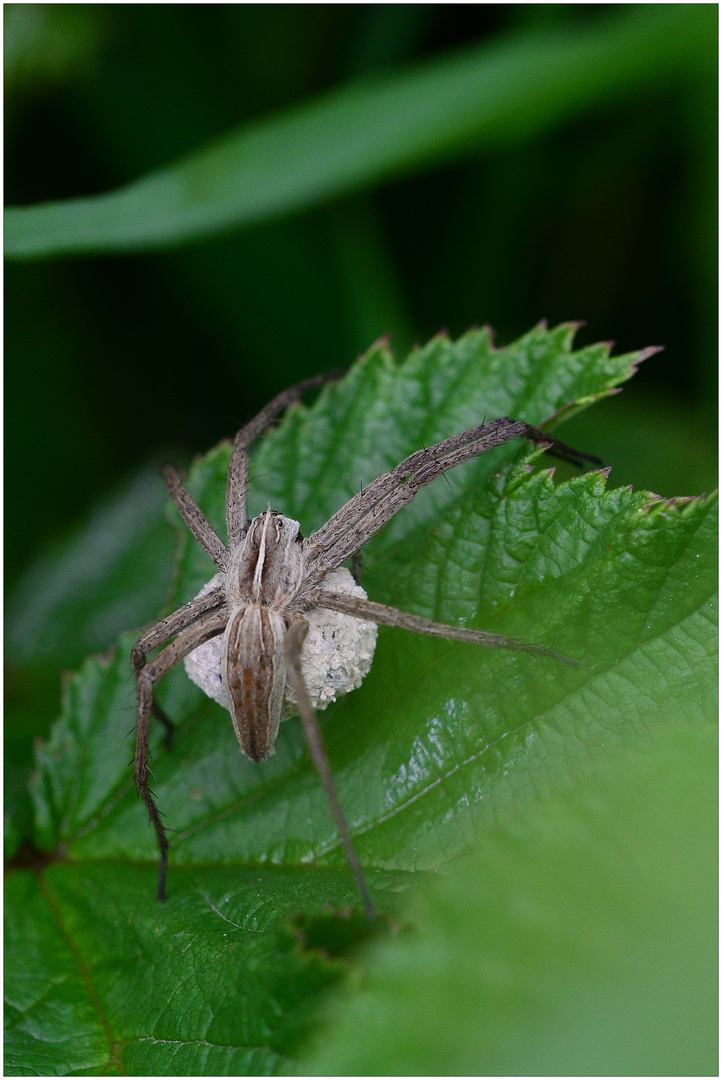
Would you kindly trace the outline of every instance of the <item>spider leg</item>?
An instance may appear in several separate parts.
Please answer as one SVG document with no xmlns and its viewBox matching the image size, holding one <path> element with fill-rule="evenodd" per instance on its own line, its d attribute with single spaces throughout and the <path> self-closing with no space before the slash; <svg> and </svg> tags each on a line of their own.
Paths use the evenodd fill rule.
<svg viewBox="0 0 722 1080">
<path fill-rule="evenodd" d="M 165 882 L 167 867 L 168 843 L 163 825 L 152 793 L 149 787 L 149 739 L 150 719 L 153 708 L 154 684 L 199 645 L 224 631 L 227 620 L 225 615 L 217 615 L 196 626 L 189 628 L 152 660 L 136 671 L 137 695 L 137 729 L 134 765 L 134 779 L 138 792 L 144 803 L 156 833 L 161 854 L 158 893 L 159 900 L 165 900 Z"/>
<path fill-rule="evenodd" d="M 581 666 L 577 661 L 543 647 L 488 632 L 434 622 L 423 617 L 404 612 L 392 607 L 345 594 L 323 589 L 317 595 L 318 606 L 388 626 L 403 628 L 422 634 L 477 644 L 485 647 L 527 652 L 552 658 L 577 667 Z"/>
<path fill-rule="evenodd" d="M 164 747 L 169 751 L 172 747 L 176 725 L 160 707 L 154 699 L 151 706 L 151 712 L 153 716 L 161 722 L 165 730 L 165 735 L 163 741 Z"/>
<path fill-rule="evenodd" d="M 351 571 L 355 583 L 359 586 L 361 585 L 361 580 L 363 564 L 362 548 L 353 553 Z"/>
<path fill-rule="evenodd" d="M 145 666 L 147 654 L 155 648 L 196 623 L 205 616 L 220 608 L 224 601 L 224 589 L 219 586 L 185 604 L 142 635 L 133 647 L 131 654 L 131 661 L 134 671 L 137 672 Z"/>
<path fill-rule="evenodd" d="M 308 623 L 298 616 L 293 622 L 286 633 L 285 644 L 288 678 L 292 686 L 299 710 L 305 737 L 311 758 L 318 772 L 329 803 L 333 818 L 342 841 L 348 861 L 353 871 L 367 917 L 374 918 L 375 913 L 357 854 L 353 844 L 347 822 L 339 801 L 329 764 L 318 719 L 312 704 L 301 672 L 300 659 L 302 646 L 308 631 Z"/>
<path fill-rule="evenodd" d="M 287 388 L 274 397 L 254 418 L 241 428 L 235 437 L 229 467 L 226 498 L 226 516 L 228 539 L 231 549 L 236 547 L 245 534 L 247 524 L 246 511 L 246 495 L 248 483 L 248 448 L 272 421 L 276 414 L 301 398 L 304 393 L 340 376 L 348 369 L 340 368 L 332 371 L 303 380 Z"/>
<path fill-rule="evenodd" d="M 598 462 L 596 458 L 576 452 L 554 438 L 524 422 L 505 417 L 475 427 L 413 454 L 363 489 L 329 519 L 325 525 L 305 541 L 310 575 L 318 581 L 371 539 L 419 490 L 450 469 L 512 439 L 523 437 L 550 448 L 560 456 L 579 465 L 582 459 Z"/>
<path fill-rule="evenodd" d="M 171 465 L 165 465 L 162 470 L 163 477 L 170 495 L 186 525 L 194 537 L 222 571 L 226 569 L 229 553 L 216 531 L 201 510 L 184 484 L 180 473 Z"/>
<path fill-rule="evenodd" d="M 223 605 L 224 595 L 222 587 L 218 587 L 186 604 L 158 623 L 143 635 L 133 647 L 131 654 L 131 662 L 136 676 L 145 666 L 148 653 L 160 645 L 164 644 L 176 635 L 196 624 L 206 616 L 211 614 Z M 163 710 L 153 701 L 151 708 L 152 713 L 163 725 L 166 731 L 165 746 L 170 747 L 175 727 L 173 723 Z"/>
</svg>

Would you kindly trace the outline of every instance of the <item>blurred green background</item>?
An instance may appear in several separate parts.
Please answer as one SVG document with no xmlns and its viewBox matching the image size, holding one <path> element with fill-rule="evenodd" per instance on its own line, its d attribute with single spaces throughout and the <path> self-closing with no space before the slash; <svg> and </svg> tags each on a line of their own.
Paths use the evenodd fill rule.
<svg viewBox="0 0 722 1080">
<path fill-rule="evenodd" d="M 277 390 L 303 376 L 347 363 L 381 334 L 389 334 L 398 356 L 444 327 L 455 337 L 474 324 L 489 323 L 505 344 L 539 321 L 584 320 L 578 344 L 614 338 L 620 351 L 664 344 L 625 391 L 567 424 L 563 438 L 601 456 L 613 468 L 611 483 L 650 488 L 665 496 L 698 494 L 716 484 L 716 5 L 9 5 L 5 14 L 6 202 L 14 208 L 101 195 L 169 166 L 234 131 L 262 127 L 272 140 L 253 196 L 266 208 L 215 222 L 158 239 L 140 198 L 135 240 L 106 239 L 115 221 L 111 205 L 89 198 L 74 218 L 59 202 L 49 216 L 14 211 L 6 268 L 6 579 L 10 593 L 7 643 L 10 757 L 27 762 L 33 733 L 46 730 L 59 701 L 59 670 L 158 612 L 171 571 L 172 535 L 158 522 L 163 490 L 144 478 L 165 456 L 182 463 L 230 434 Z M 132 527 L 148 533 L 148 563 L 134 567 L 139 587 L 109 617 L 97 599 L 114 536 L 139 504 L 151 508 Z M 196 176 L 192 199 L 205 206 L 223 184 L 254 193 L 253 169 L 221 149 Z M 337 97 L 351 103 L 339 132 L 292 126 Z M 88 581 L 96 584 L 81 621 L 62 626 L 46 614 Z M 114 502 L 116 517 L 93 518 L 93 508 L 141 474 L 142 500 Z M 50 219 L 62 221 L 71 241 L 64 251 L 33 248 Z M 336 151 L 346 155 L 342 182 L 325 173 Z"/>
</svg>

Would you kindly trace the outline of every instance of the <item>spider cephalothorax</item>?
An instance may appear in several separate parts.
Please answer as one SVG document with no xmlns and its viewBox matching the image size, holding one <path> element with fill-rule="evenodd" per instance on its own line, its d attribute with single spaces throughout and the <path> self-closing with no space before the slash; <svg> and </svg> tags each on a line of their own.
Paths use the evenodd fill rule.
<svg viewBox="0 0 722 1080">
<path fill-rule="evenodd" d="M 272 755 L 281 718 L 298 711 L 312 759 L 317 768 L 368 916 L 374 911 L 328 764 L 315 709 L 358 685 L 372 662 L 376 623 L 497 648 L 520 650 L 575 663 L 542 647 L 482 631 L 440 624 L 369 600 L 341 564 L 358 555 L 362 548 L 420 489 L 451 468 L 511 439 L 525 437 L 575 464 L 599 459 L 578 453 L 525 422 L 504 418 L 484 423 L 413 454 L 359 492 L 310 537 L 302 538 L 299 523 L 270 509 L 249 522 L 246 517 L 248 449 L 279 411 L 299 399 L 304 392 L 342 374 L 338 371 L 302 381 L 277 395 L 235 438 L 229 468 L 226 501 L 227 547 L 199 508 L 172 466 L 163 469 L 167 488 L 187 527 L 217 565 L 218 573 L 198 596 L 145 633 L 133 648 L 132 660 L 137 682 L 138 719 L 134 777 L 156 832 L 161 852 L 159 898 L 164 900 L 168 842 L 149 784 L 148 745 L 151 714 L 156 716 L 171 734 L 172 724 L 154 702 L 153 685 L 182 660 L 201 687 L 229 710 L 242 751 L 255 762 Z M 327 619 L 337 619 L 338 628 L 325 635 Z M 148 652 L 175 639 L 150 661 Z M 316 663 L 314 649 L 326 658 Z"/>
</svg>

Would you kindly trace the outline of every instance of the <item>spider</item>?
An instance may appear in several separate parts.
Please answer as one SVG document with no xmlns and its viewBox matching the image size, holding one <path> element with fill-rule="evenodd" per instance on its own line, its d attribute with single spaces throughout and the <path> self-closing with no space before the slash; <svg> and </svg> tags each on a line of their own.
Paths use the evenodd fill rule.
<svg viewBox="0 0 722 1080">
<path fill-rule="evenodd" d="M 575 451 L 531 425 L 507 417 L 486 422 L 412 454 L 357 493 L 311 536 L 303 538 L 298 523 L 269 508 L 249 522 L 246 515 L 249 447 L 279 413 L 308 391 L 344 374 L 342 369 L 303 380 L 278 394 L 235 436 L 229 466 L 226 496 L 227 546 L 186 489 L 181 474 L 170 464 L 162 469 L 167 489 L 187 528 L 217 566 L 218 574 L 200 594 L 143 634 L 131 652 L 137 687 L 137 734 L 133 777 L 156 833 L 160 852 L 158 899 L 164 901 L 169 843 L 149 783 L 149 731 L 152 714 L 163 723 L 169 742 L 174 725 L 154 701 L 154 685 L 182 660 L 215 638 L 223 638 L 217 656 L 219 693 L 214 695 L 228 707 L 242 752 L 255 763 L 272 755 L 285 702 L 294 702 L 301 719 L 307 746 L 320 778 L 367 916 L 375 913 L 331 773 L 316 712 L 303 673 L 303 649 L 310 622 L 322 612 L 341 613 L 347 626 L 379 624 L 489 647 L 525 651 L 573 664 L 577 662 L 542 647 L 484 631 L 442 624 L 366 599 L 363 590 L 339 586 L 339 568 L 351 557 L 357 570 L 361 548 L 422 488 L 453 467 L 511 439 L 526 438 L 579 467 L 584 460 L 601 464 L 598 458 Z M 167 646 L 150 661 L 147 654 L 161 645 Z"/>
</svg>

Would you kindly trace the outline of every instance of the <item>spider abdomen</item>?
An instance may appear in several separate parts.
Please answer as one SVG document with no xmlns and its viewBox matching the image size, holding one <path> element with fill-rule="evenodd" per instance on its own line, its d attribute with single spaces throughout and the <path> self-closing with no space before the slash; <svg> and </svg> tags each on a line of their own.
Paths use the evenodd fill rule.
<svg viewBox="0 0 722 1080">
<path fill-rule="evenodd" d="M 276 612 L 257 603 L 231 612 L 223 638 L 221 674 L 228 698 L 235 731 L 242 750 L 251 760 L 258 762 L 266 759 L 274 752 L 286 686 L 286 663 L 284 651 L 286 621 Z"/>
<path fill-rule="evenodd" d="M 339 697 L 359 687 L 371 667 L 377 636 L 377 624 L 325 609 L 304 605 L 291 614 L 302 613 L 309 626 L 309 633 L 304 643 L 301 658 L 303 675 L 313 707 L 322 710 Z M 224 676 L 223 645 L 227 632 L 221 637 L 214 637 L 201 645 L 185 658 L 184 664 L 189 677 L 210 697 L 231 712 L 231 703 Z M 366 592 L 355 583 L 348 569 L 341 568 L 326 575 L 324 587 L 365 600 Z M 281 721 L 298 713 L 297 703 L 291 687 L 287 683 Z M 225 584 L 224 574 L 216 574 L 198 594 L 203 596 Z"/>
</svg>

